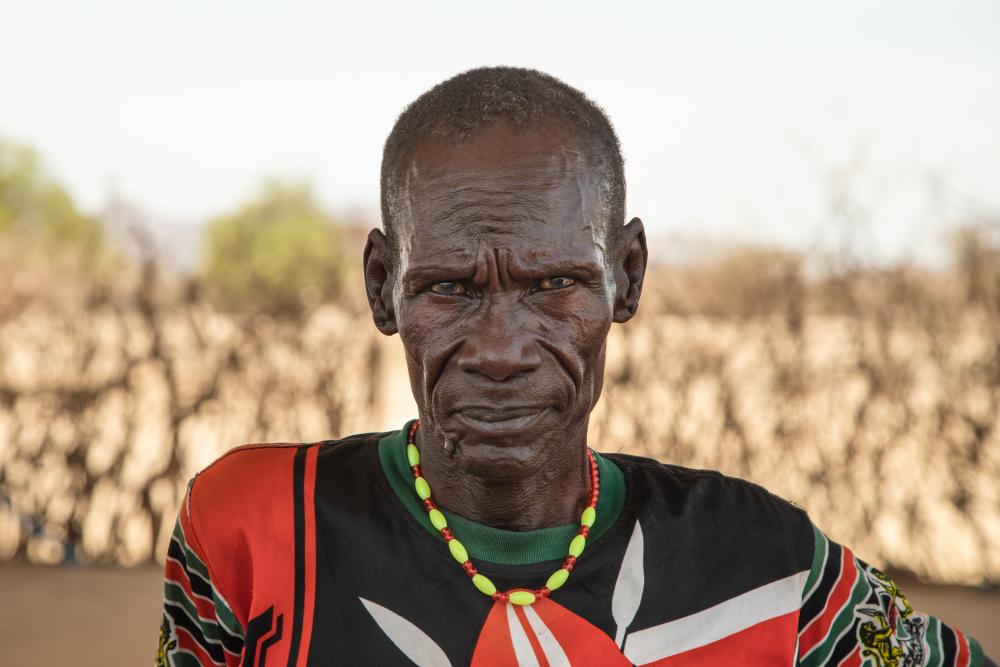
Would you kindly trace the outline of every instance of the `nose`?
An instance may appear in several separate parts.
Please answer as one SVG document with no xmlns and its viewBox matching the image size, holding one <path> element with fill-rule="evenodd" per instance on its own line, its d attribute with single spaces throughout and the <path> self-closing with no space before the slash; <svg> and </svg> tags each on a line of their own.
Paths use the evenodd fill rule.
<svg viewBox="0 0 1000 667">
<path fill-rule="evenodd" d="M 483 303 L 481 315 L 470 319 L 464 342 L 457 355 L 458 368 L 464 372 L 481 375 L 495 381 L 502 381 L 533 373 L 541 366 L 541 357 L 539 347 L 515 313 L 517 307 L 507 308 L 494 304 Z"/>
</svg>

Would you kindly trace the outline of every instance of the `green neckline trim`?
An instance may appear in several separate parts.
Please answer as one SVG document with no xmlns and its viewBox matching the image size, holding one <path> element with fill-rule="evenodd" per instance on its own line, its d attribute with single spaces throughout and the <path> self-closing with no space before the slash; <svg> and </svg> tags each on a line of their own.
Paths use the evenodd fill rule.
<svg viewBox="0 0 1000 667">
<path fill-rule="evenodd" d="M 521 566 L 564 558 L 570 541 L 579 529 L 577 523 L 528 531 L 510 531 L 481 524 L 442 509 L 452 531 L 467 549 L 473 559 L 503 565 Z M 378 455 L 381 466 L 394 492 L 411 515 L 431 534 L 438 535 L 416 493 L 405 451 L 409 422 L 401 430 L 392 432 L 378 441 Z M 596 539 L 615 523 L 623 508 L 625 496 L 625 481 L 623 471 L 612 461 L 594 451 L 601 482 L 601 491 L 589 540 Z"/>
</svg>

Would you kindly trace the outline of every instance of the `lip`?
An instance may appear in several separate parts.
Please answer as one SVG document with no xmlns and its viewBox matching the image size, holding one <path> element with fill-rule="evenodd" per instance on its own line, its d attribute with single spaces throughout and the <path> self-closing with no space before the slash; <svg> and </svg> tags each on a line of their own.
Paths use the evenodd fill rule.
<svg viewBox="0 0 1000 667">
<path fill-rule="evenodd" d="M 502 438 L 515 437 L 532 428 L 550 409 L 546 406 L 514 406 L 503 408 L 480 406 L 468 406 L 455 411 L 455 417 L 472 433 L 481 437 L 492 438 Z"/>
</svg>

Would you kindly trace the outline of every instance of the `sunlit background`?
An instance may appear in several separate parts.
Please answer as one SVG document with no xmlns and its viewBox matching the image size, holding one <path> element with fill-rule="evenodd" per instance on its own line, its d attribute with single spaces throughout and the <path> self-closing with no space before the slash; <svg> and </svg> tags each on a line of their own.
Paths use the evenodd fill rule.
<svg viewBox="0 0 1000 667">
<path fill-rule="evenodd" d="M 1000 623 L 1000 200 L 1000 4 L 988 1 L 604 3 L 584 2 L 429 3 L 175 2 L 6 2 L 0 3 L 0 600 L 0 648 L 9 664 L 129 664 L 151 658 L 158 625 L 158 568 L 187 478 L 225 450 L 246 441 L 315 441 L 398 426 L 414 414 L 398 341 L 377 335 L 365 310 L 359 272 L 363 236 L 378 223 L 378 174 L 382 143 L 402 107 L 433 84 L 472 66 L 502 64 L 539 68 L 585 91 L 607 111 L 619 132 L 626 160 L 629 214 L 644 218 L 653 260 L 640 315 L 612 335 L 605 395 L 593 418 L 594 445 L 750 478 L 805 507 L 821 528 L 908 583 L 917 608 L 935 610 L 976 635 Z M 992 635 L 979 637 L 995 655 L 1000 649 Z"/>
</svg>

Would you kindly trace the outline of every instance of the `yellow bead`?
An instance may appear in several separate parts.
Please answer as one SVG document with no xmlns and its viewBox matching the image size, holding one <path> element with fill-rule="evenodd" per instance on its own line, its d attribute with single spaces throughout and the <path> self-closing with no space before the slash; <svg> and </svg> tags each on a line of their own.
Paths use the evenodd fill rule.
<svg viewBox="0 0 1000 667">
<path fill-rule="evenodd" d="M 492 596 L 496 591 L 496 587 L 490 579 L 481 574 L 477 574 L 472 578 L 472 582 L 480 592 L 488 596 Z"/>
<path fill-rule="evenodd" d="M 525 591 L 521 590 L 519 591 L 514 591 L 509 594 L 509 602 L 516 605 L 525 606 L 533 604 L 536 600 L 535 594 L 530 591 Z"/>
<path fill-rule="evenodd" d="M 581 518 L 581 525 L 589 527 L 592 527 L 594 523 L 596 517 L 596 513 L 593 507 L 587 507 L 583 512 Z"/>
<path fill-rule="evenodd" d="M 408 462 L 411 467 L 419 465 L 420 461 L 420 455 L 419 451 L 416 446 L 412 444 L 408 444 L 406 449 L 407 453 Z"/>
<path fill-rule="evenodd" d="M 415 488 L 417 493 L 421 500 L 425 500 L 431 496 L 430 488 L 426 480 L 421 476 L 416 478 L 415 479 Z"/>
<path fill-rule="evenodd" d="M 438 509 L 431 509 L 428 514 L 431 522 L 435 529 L 439 531 L 448 526 L 445 516 Z"/>
<path fill-rule="evenodd" d="M 568 550 L 568 554 L 577 558 L 582 554 L 586 543 L 586 538 L 579 534 L 574 537 L 569 546 Z"/>
<path fill-rule="evenodd" d="M 467 551 L 463 545 L 456 539 L 452 539 L 448 543 L 449 550 L 454 558 L 461 564 L 469 560 Z"/>
<path fill-rule="evenodd" d="M 568 579 L 569 573 L 566 569 L 561 568 L 555 571 L 548 579 L 545 585 L 551 592 L 561 587 Z"/>
</svg>

